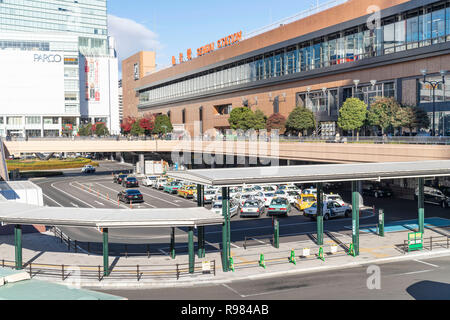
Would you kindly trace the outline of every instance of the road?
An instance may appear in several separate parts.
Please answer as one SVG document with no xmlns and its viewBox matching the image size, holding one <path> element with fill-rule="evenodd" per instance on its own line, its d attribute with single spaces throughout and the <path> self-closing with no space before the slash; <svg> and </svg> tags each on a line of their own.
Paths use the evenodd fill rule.
<svg viewBox="0 0 450 320">
<path fill-rule="evenodd" d="M 135 290 L 108 290 L 104 292 L 121 296 L 133 300 L 185 300 L 187 296 L 189 300 L 225 300 L 229 301 L 238 300 L 377 300 L 408 300 L 412 299 L 423 300 L 450 300 L 450 280 L 448 276 L 450 269 L 450 257 L 390 263 L 378 265 L 380 272 L 380 289 L 368 289 L 368 280 L 374 273 L 368 273 L 368 266 L 363 266 L 333 271 L 272 278 L 268 279 L 238 281 L 226 284 L 203 286 L 197 286 L 186 288 L 174 288 Z M 369 281 L 372 285 L 376 286 L 376 281 Z"/>
<path fill-rule="evenodd" d="M 127 170 L 131 168 L 114 162 L 102 162 L 95 175 L 81 175 L 79 170 L 66 171 L 64 177 L 59 177 L 33 180 L 43 189 L 45 205 L 59 207 L 110 208 L 130 208 L 127 204 L 117 202 L 117 194 L 124 189 L 112 181 L 112 171 L 118 172 Z M 166 253 L 170 239 L 170 229 L 166 228 L 156 229 L 130 229 L 110 230 L 111 253 L 115 255 L 115 248 L 119 247 L 118 251 L 123 251 L 123 245 L 131 244 L 151 245 L 152 254 Z M 250 245 L 269 243 L 273 233 L 273 224 L 272 218 L 265 217 L 257 218 L 242 218 L 234 216 L 231 223 L 231 235 L 232 247 L 236 248 L 243 247 L 245 240 Z M 280 218 L 280 242 L 300 241 L 309 239 L 316 231 L 316 223 L 304 217 L 294 209 L 293 214 L 286 218 Z M 393 221 L 417 219 L 417 202 L 399 199 L 378 199 L 367 197 L 364 200 L 366 205 L 385 209 L 386 224 Z M 141 186 L 140 190 L 144 196 L 145 204 L 133 204 L 133 209 L 152 208 L 180 208 L 195 207 L 196 203 L 192 200 L 188 200 L 156 190 Z M 329 237 L 346 237 L 351 238 L 351 219 L 337 219 L 324 222 L 325 235 Z M 101 235 L 97 230 L 82 228 L 62 228 L 62 231 L 72 239 L 82 242 L 102 243 Z M 221 226 L 206 227 L 206 251 L 217 251 L 222 240 L 222 230 Z M 450 218 L 450 209 L 443 209 L 438 206 L 426 205 L 426 217 Z M 185 229 L 179 227 L 176 231 L 176 240 L 180 253 L 187 251 L 187 234 Z M 360 221 L 360 225 L 370 224 L 374 225 L 377 221 L 377 217 L 370 212 L 363 214 Z M 340 192 L 346 202 L 351 202 L 351 195 L 347 188 L 343 188 Z M 144 252 L 141 247 L 128 246 L 127 251 Z"/>
</svg>

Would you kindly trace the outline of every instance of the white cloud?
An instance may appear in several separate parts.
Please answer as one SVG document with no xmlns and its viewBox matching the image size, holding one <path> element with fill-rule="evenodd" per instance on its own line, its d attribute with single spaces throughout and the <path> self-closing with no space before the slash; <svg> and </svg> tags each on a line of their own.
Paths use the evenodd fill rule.
<svg viewBox="0 0 450 320">
<path fill-rule="evenodd" d="M 163 46 L 160 42 L 156 33 L 150 30 L 145 26 L 130 19 L 118 17 L 113 15 L 108 15 L 108 24 L 109 34 L 114 37 L 116 41 L 116 45 L 119 61 L 121 61 L 140 51 L 158 51 L 162 50 Z M 121 63 L 119 63 L 120 67 Z"/>
</svg>

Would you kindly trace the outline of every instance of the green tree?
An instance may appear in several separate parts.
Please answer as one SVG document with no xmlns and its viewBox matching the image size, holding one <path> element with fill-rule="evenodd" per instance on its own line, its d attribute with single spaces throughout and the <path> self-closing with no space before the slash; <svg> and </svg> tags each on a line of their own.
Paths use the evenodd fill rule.
<svg viewBox="0 0 450 320">
<path fill-rule="evenodd" d="M 169 117 L 166 115 L 158 115 L 155 119 L 154 127 L 152 131 L 153 134 L 165 134 L 169 133 L 173 131 L 173 127 Z"/>
<path fill-rule="evenodd" d="M 231 129 L 236 130 L 240 130 L 238 129 L 245 130 L 252 129 L 254 125 L 255 118 L 254 114 L 251 109 L 250 109 L 246 107 L 239 107 L 241 108 L 237 108 L 233 109 L 228 120 L 230 125 Z"/>
<path fill-rule="evenodd" d="M 105 124 L 103 123 L 97 123 L 95 126 L 95 134 L 98 136 L 107 136 L 109 135 L 109 131 Z"/>
<path fill-rule="evenodd" d="M 403 106 L 399 108 L 398 108 L 394 115 L 393 120 L 393 128 L 398 128 L 401 132 L 402 128 L 410 128 L 410 131 L 412 131 L 411 129 L 414 123 L 415 119 L 415 114 L 413 110 L 410 106 Z"/>
<path fill-rule="evenodd" d="M 431 121 L 426 111 L 416 106 L 412 106 L 414 107 L 411 107 L 414 114 L 414 121 L 410 129 L 415 128 L 416 128 L 418 132 L 420 129 L 426 129 L 430 128 L 431 124 Z"/>
<path fill-rule="evenodd" d="M 144 129 L 139 125 L 139 121 L 136 121 L 131 127 L 130 134 L 133 136 L 140 136 L 144 134 L 145 134 L 145 129 Z"/>
<path fill-rule="evenodd" d="M 267 117 L 260 109 L 256 110 L 253 116 L 253 118 L 252 129 L 257 130 L 262 130 L 266 129 Z"/>
<path fill-rule="evenodd" d="M 342 129 L 348 131 L 352 131 L 352 135 L 354 136 L 354 131 L 360 129 L 365 123 L 366 118 L 367 114 L 367 106 L 364 102 L 359 99 L 355 98 L 348 98 L 344 103 L 342 107 L 339 112 L 338 126 Z M 358 133 L 359 136 L 359 130 Z"/>
<path fill-rule="evenodd" d="M 91 136 L 92 134 L 92 124 L 88 123 L 90 124 L 82 125 L 80 126 L 78 131 L 78 135 L 81 136 Z"/>
<path fill-rule="evenodd" d="M 301 131 L 305 136 L 307 131 L 316 127 L 316 122 L 315 117 L 313 112 L 308 109 L 300 106 L 295 108 L 289 115 L 286 124 L 286 130 L 294 132 L 297 134 Z"/>
<path fill-rule="evenodd" d="M 393 98 L 386 98 L 378 97 L 372 104 L 367 116 L 369 124 L 373 126 L 377 126 L 381 128 L 383 134 L 392 126 L 396 125 L 395 115 L 400 108 L 400 104 Z"/>
</svg>

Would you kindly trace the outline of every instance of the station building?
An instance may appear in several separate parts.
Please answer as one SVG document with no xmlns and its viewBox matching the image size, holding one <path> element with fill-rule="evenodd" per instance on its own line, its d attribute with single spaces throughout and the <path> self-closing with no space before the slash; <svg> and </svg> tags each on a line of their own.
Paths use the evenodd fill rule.
<svg viewBox="0 0 450 320">
<path fill-rule="evenodd" d="M 172 66 L 149 74 L 138 73 L 140 65 L 151 63 L 145 61 L 143 52 L 123 61 L 124 116 L 148 113 L 167 114 L 174 125 L 180 125 L 194 135 L 194 122 L 200 122 L 200 134 L 210 129 L 224 130 L 229 128 L 228 118 L 232 109 L 243 106 L 263 111 L 267 117 L 277 112 L 287 117 L 295 106 L 305 106 L 314 112 L 322 135 L 334 135 L 338 129 L 337 124 L 340 107 L 348 97 L 358 97 L 370 105 L 376 96 L 393 97 L 405 105 L 416 105 L 426 110 L 432 119 L 433 109 L 431 86 L 423 82 L 422 70 L 427 69 L 427 80 L 442 80 L 440 70 L 450 70 L 450 1 L 422 0 L 336 0 L 336 5 L 316 10 L 311 14 L 285 24 L 281 24 L 266 31 L 248 35 L 234 34 L 197 50 L 189 50 L 185 53 L 173 57 Z M 435 115 L 436 133 L 442 135 L 450 135 L 450 75 L 446 85 L 439 85 L 436 91 Z M 190 57 L 192 52 L 196 52 L 198 57 Z"/>
</svg>

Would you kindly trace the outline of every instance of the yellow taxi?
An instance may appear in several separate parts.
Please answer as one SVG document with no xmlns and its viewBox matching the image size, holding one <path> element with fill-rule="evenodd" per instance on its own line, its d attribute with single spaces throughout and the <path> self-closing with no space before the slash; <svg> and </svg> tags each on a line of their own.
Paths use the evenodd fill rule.
<svg viewBox="0 0 450 320">
<path fill-rule="evenodd" d="M 181 187 L 177 192 L 178 196 L 183 197 L 187 199 L 192 199 L 196 193 L 197 191 L 197 186 L 193 185 L 188 185 Z"/>
<path fill-rule="evenodd" d="M 300 211 L 304 211 L 306 209 L 310 208 L 317 200 L 317 198 L 315 194 L 301 194 L 297 199 L 295 203 L 295 207 Z"/>
</svg>

